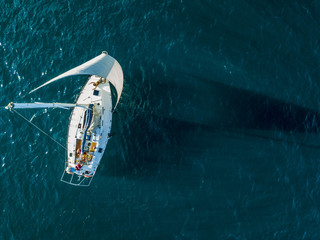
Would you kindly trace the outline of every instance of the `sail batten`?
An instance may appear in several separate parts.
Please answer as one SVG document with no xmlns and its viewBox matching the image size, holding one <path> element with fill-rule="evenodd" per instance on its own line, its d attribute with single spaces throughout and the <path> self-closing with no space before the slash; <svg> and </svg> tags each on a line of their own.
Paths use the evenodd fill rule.
<svg viewBox="0 0 320 240">
<path fill-rule="evenodd" d="M 83 75 L 96 75 L 100 77 L 105 78 L 114 86 L 117 92 L 117 101 L 114 107 L 116 107 L 119 101 L 122 92 L 123 86 L 123 74 L 122 69 L 119 63 L 112 57 L 105 52 L 96 57 L 83 64 L 68 71 L 50 80 L 38 87 L 29 92 L 31 93 L 51 83 L 56 81 L 70 76 Z"/>
</svg>

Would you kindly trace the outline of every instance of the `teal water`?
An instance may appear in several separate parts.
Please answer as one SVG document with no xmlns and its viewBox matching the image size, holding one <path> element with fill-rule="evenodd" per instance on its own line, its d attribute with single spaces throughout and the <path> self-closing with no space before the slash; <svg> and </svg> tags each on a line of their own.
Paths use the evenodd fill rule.
<svg viewBox="0 0 320 240">
<path fill-rule="evenodd" d="M 315 1 L 254 1 L 250 0 L 200 1 L 181 0 L 153 1 L 24 1 L 1 1 L 0 16 L 0 105 L 4 106 L 9 102 L 49 101 L 74 102 L 85 82 L 85 78 L 75 78 L 55 83 L 29 95 L 29 91 L 55 76 L 94 57 L 104 50 L 117 59 L 123 68 L 125 80 L 124 88 L 112 129 L 114 136 L 109 142 L 100 166 L 90 188 L 75 188 L 59 181 L 64 165 L 64 153 L 62 149 L 14 114 L 1 110 L 0 121 L 1 157 L 0 180 L 0 239 L 288 239 L 320 239 L 319 181 L 320 177 L 319 97 L 320 5 Z M 70 110 L 20 110 L 23 114 L 61 143 L 65 143 Z"/>
</svg>

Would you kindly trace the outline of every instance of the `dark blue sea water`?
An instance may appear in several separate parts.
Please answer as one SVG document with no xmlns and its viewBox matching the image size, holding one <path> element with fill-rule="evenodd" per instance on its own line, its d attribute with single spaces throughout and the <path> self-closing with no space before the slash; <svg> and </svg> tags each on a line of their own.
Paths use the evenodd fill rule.
<svg viewBox="0 0 320 240">
<path fill-rule="evenodd" d="M 64 150 L 16 115 L 4 110 L 0 111 L 0 195 L 0 239 L 320 239 L 320 233 L 320 124 L 320 76 L 320 5 L 318 1 L 229 0 L 219 1 L 164 0 L 158 1 L 130 0 L 100 1 L 49 1 L 1 0 L 0 11 L 0 105 L 4 107 L 9 101 L 21 102 L 44 101 L 74 102 L 87 78 L 72 78 L 52 84 L 32 94 L 28 92 L 53 77 L 92 58 L 106 50 L 122 64 L 125 79 L 124 88 L 112 130 L 114 136 L 111 140 L 90 188 L 78 188 L 59 182 L 64 165 Z M 65 143 L 70 110 L 19 110 L 60 143 Z"/>
</svg>

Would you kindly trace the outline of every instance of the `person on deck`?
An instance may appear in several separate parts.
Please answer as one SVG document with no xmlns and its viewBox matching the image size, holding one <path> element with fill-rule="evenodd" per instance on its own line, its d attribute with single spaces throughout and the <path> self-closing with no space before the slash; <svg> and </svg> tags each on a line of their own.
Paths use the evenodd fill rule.
<svg viewBox="0 0 320 240">
<path fill-rule="evenodd" d="M 75 167 L 75 168 L 78 172 L 82 167 L 82 166 L 79 162 Z"/>
<path fill-rule="evenodd" d="M 101 77 L 100 78 L 98 81 L 89 83 L 89 84 L 93 84 L 94 88 L 92 89 L 95 90 L 97 88 L 100 83 L 106 83 L 106 79 Z"/>
<path fill-rule="evenodd" d="M 85 161 L 87 158 L 87 152 L 84 152 L 82 156 L 82 159 L 81 160 Z"/>
</svg>

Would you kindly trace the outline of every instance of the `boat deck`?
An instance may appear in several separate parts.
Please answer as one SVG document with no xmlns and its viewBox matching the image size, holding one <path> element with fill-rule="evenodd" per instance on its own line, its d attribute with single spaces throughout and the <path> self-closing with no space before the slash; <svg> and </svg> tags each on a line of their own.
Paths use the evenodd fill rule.
<svg viewBox="0 0 320 240">
<path fill-rule="evenodd" d="M 67 171 L 70 175 L 76 174 L 80 176 L 88 175 L 92 177 L 95 173 L 105 150 L 108 141 L 112 123 L 112 103 L 110 86 L 108 81 L 105 83 L 100 83 L 96 88 L 92 83 L 99 81 L 100 77 L 96 76 L 91 76 L 82 91 L 76 103 L 80 107 L 75 107 L 70 117 L 67 147 L 67 154 L 66 169 L 72 169 L 72 171 Z M 92 123 L 85 135 L 84 123 L 85 113 L 91 103 L 93 106 L 93 116 Z M 84 152 L 81 152 L 81 146 L 84 140 L 84 134 L 86 137 L 84 148 Z M 81 169 L 78 170 L 77 166 L 81 165 Z"/>
</svg>

